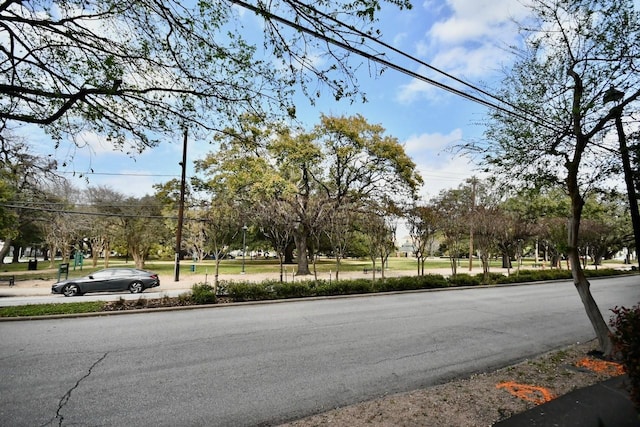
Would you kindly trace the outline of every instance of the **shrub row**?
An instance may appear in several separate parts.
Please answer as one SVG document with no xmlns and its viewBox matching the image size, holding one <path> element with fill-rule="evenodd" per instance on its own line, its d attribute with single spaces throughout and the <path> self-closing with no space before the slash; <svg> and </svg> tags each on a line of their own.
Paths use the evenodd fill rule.
<svg viewBox="0 0 640 427">
<path fill-rule="evenodd" d="M 409 276 L 380 279 L 373 281 L 369 279 L 341 280 L 337 281 L 319 280 L 300 281 L 283 283 L 271 280 L 259 283 L 243 282 L 224 283 L 220 287 L 221 293 L 236 302 L 321 296 L 343 295 L 440 288 L 460 286 L 469 286 L 532 282 L 571 278 L 571 272 L 566 270 L 523 270 L 518 274 L 514 273 L 508 276 L 491 272 L 486 279 L 483 274 L 470 275 L 462 274 L 446 278 L 440 275 Z M 589 276 L 609 276 L 624 273 L 613 269 L 584 271 Z"/>
</svg>

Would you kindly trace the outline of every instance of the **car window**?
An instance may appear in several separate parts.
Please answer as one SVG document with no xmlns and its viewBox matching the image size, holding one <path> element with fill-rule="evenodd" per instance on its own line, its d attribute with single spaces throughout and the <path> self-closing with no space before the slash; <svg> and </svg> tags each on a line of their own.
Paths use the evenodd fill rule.
<svg viewBox="0 0 640 427">
<path fill-rule="evenodd" d="M 114 273 L 115 276 L 119 277 L 126 276 L 130 276 L 134 274 L 130 269 L 116 269 Z"/>
<path fill-rule="evenodd" d="M 92 274 L 93 278 L 96 279 L 104 279 L 109 277 L 112 275 L 112 271 L 110 270 L 102 270 Z"/>
</svg>

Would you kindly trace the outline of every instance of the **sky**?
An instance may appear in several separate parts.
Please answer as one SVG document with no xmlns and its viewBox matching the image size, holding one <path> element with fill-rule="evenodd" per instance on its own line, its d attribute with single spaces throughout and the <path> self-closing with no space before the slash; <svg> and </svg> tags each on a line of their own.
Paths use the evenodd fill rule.
<svg viewBox="0 0 640 427">
<path fill-rule="evenodd" d="M 451 150 L 455 144 L 482 137 L 484 128 L 482 124 L 487 108 L 390 69 L 380 76 L 371 78 L 367 64 L 362 64 L 358 79 L 369 100 L 366 104 L 359 103 L 337 102 L 327 93 L 313 107 L 303 96 L 297 99 L 296 108 L 299 119 L 308 130 L 318 122 L 320 115 L 362 115 L 371 123 L 380 124 L 389 135 L 397 138 L 414 161 L 425 182 L 420 195 L 425 202 L 444 189 L 455 188 L 471 176 L 482 176 L 468 159 L 460 156 Z M 501 75 L 501 69 L 509 65 L 510 57 L 505 48 L 517 39 L 516 26 L 512 20 L 524 18 L 526 10 L 517 0 L 426 0 L 413 3 L 413 10 L 400 11 L 391 6 L 385 6 L 380 15 L 379 25 L 385 42 L 457 77 L 479 86 L 494 84 Z M 105 185 L 129 195 L 140 196 L 153 193 L 152 185 L 181 177 L 182 138 L 165 141 L 152 150 L 132 157 L 114 151 L 96 135 L 84 135 L 86 146 L 78 148 L 68 143 L 54 150 L 51 140 L 39 130 L 31 129 L 28 139 L 35 142 L 35 151 L 63 160 L 73 154 L 73 160 L 59 170 L 78 187 Z M 213 149 L 206 141 L 190 139 L 187 152 L 188 175 L 192 174 L 192 163 Z M 391 53 L 387 59 L 416 72 L 427 73 L 422 67 Z M 259 18 L 244 12 L 245 28 L 260 28 Z M 452 84 L 443 78 L 427 74 L 444 83 Z M 83 174 L 91 169 L 95 173 Z"/>
</svg>

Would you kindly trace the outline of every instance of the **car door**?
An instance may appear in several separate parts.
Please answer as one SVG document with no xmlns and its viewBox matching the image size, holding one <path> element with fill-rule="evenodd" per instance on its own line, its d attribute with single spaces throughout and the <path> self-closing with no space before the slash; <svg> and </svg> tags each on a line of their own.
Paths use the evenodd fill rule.
<svg viewBox="0 0 640 427">
<path fill-rule="evenodd" d="M 83 286 L 83 292 L 101 292 L 109 290 L 110 285 L 109 284 L 113 274 L 113 270 L 100 270 L 90 275 L 90 281 L 86 282 Z"/>
<path fill-rule="evenodd" d="M 128 287 L 131 281 L 132 273 L 131 269 L 115 269 L 114 273 L 109 285 L 110 287 L 109 291 L 119 291 L 128 290 Z"/>
</svg>

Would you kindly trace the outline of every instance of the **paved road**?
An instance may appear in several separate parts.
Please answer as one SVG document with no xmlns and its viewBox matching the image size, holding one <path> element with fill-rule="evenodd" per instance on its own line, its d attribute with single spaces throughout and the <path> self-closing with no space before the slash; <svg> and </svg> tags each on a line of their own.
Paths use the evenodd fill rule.
<svg viewBox="0 0 640 427">
<path fill-rule="evenodd" d="M 594 337 L 577 294 L 571 282 L 525 286 L 431 292 L 169 312 L 72 319 L 8 322 L 0 323 L 0 426 L 86 425 L 181 426 L 239 426 L 270 425 L 389 393 L 419 388 L 478 371 L 489 370 L 552 349 Z M 593 293 L 604 313 L 616 305 L 630 306 L 640 301 L 640 285 L 637 277 L 593 280 Z"/>
</svg>

